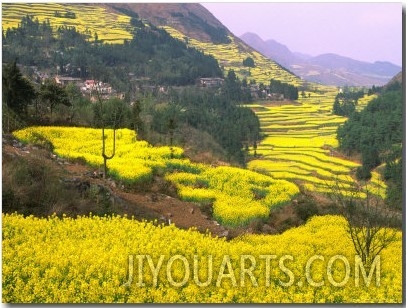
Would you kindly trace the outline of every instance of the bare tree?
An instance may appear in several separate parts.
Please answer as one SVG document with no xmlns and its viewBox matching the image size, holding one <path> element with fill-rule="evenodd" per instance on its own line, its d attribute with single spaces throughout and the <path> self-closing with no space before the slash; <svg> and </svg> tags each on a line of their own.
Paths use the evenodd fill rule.
<svg viewBox="0 0 406 308">
<path fill-rule="evenodd" d="M 122 121 L 123 117 L 123 111 L 119 108 L 114 108 L 109 115 L 109 120 L 111 121 L 106 121 L 105 116 L 104 104 L 99 91 L 97 89 L 96 93 L 97 93 L 99 112 L 99 119 L 102 130 L 102 148 L 103 166 L 104 166 L 103 173 L 103 178 L 106 178 L 108 170 L 107 164 L 107 160 L 111 159 L 115 156 L 116 142 L 116 131 L 118 127 Z M 113 148 L 111 153 L 109 156 L 106 152 L 106 140 L 107 138 L 105 130 L 108 123 L 113 128 Z"/>
<path fill-rule="evenodd" d="M 370 268 L 375 258 L 384 249 L 397 240 L 397 230 L 393 227 L 397 226 L 401 218 L 399 214 L 388 208 L 381 197 L 373 194 L 367 184 L 361 185 L 356 183 L 349 189 L 344 187 L 337 180 L 334 185 L 330 186 L 331 192 L 329 196 L 340 208 L 343 215 L 347 221 L 346 229 L 356 251 L 361 258 L 363 263 L 366 268 Z M 364 192 L 365 197 L 361 197 Z"/>
<path fill-rule="evenodd" d="M 105 140 L 106 142 L 105 129 L 103 125 L 102 130 L 102 155 L 104 162 L 103 178 L 105 179 L 107 174 L 108 169 L 107 168 L 107 160 L 108 160 L 112 159 L 115 155 L 115 150 L 116 132 L 116 128 L 113 128 L 113 149 L 111 155 L 107 155 L 106 153 Z"/>
</svg>

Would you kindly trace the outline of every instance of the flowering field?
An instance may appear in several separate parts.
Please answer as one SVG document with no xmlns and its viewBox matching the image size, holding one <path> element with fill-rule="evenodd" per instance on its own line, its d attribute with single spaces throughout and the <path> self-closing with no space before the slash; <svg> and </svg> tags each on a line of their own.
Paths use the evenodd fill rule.
<svg viewBox="0 0 406 308">
<path fill-rule="evenodd" d="M 2 3 L 2 28 L 4 31 L 8 28 L 17 27 L 22 18 L 28 14 L 38 18 L 40 23 L 49 19 L 52 26 L 57 27 L 62 25 L 75 27 L 77 31 L 91 33 L 93 39 L 96 32 L 99 40 L 107 43 L 122 44 L 126 40 L 131 40 L 133 28 L 130 23 L 130 17 L 124 14 L 113 12 L 103 5 L 84 4 L 54 3 L 10 3 Z M 224 67 L 225 75 L 232 68 L 241 79 L 245 77 L 249 80 L 254 79 L 258 83 L 262 82 L 267 85 L 271 79 L 277 79 L 283 82 L 293 84 L 297 86 L 302 83 L 301 79 L 283 69 L 275 62 L 255 51 L 251 51 L 241 43 L 237 43 L 233 37 L 230 37 L 232 43 L 228 44 L 215 44 L 202 42 L 189 37 L 187 44 L 215 57 L 219 62 L 220 66 Z M 164 29 L 174 37 L 184 42 L 185 35 L 171 27 L 165 26 Z M 256 66 L 250 69 L 243 67 L 242 61 L 250 56 L 255 62 Z M 65 18 L 64 14 L 68 12 L 74 13 L 76 18 Z M 62 16 L 58 17 L 54 16 L 57 10 Z"/>
<path fill-rule="evenodd" d="M 254 80 L 259 84 L 260 83 L 269 84 L 271 79 L 276 79 L 282 82 L 292 84 L 296 86 L 302 84 L 301 79 L 283 69 L 275 62 L 267 58 L 261 54 L 255 51 L 251 51 L 237 44 L 234 37 L 229 37 L 232 43 L 226 44 L 215 44 L 202 42 L 193 38 L 188 38 L 187 44 L 212 56 L 217 59 L 220 65 L 224 67 L 225 71 L 224 75 L 226 76 L 228 71 L 232 69 L 241 79 Z M 172 27 L 165 26 L 164 29 L 172 36 L 180 40 L 184 39 L 185 35 Z M 255 63 L 255 67 L 249 69 L 241 64 L 246 57 L 251 57 Z"/>
<path fill-rule="evenodd" d="M 41 24 L 44 21 L 49 20 L 52 26 L 56 28 L 60 26 L 67 26 L 74 27 L 81 33 L 87 32 L 92 34 L 92 38 L 96 32 L 99 40 L 108 43 L 122 43 L 126 40 L 132 39 L 130 23 L 130 17 L 123 14 L 118 14 L 111 12 L 100 6 L 84 4 L 77 4 L 73 5 L 66 3 L 2 3 L 2 28 L 4 32 L 8 28 L 17 27 L 23 16 L 29 15 L 33 15 L 38 19 Z M 77 18 L 67 18 L 63 16 L 68 12 L 74 13 Z M 59 12 L 62 17 L 56 17 L 54 12 Z"/>
<path fill-rule="evenodd" d="M 208 168 L 199 174 L 181 173 L 173 173 L 168 175 L 167 178 L 175 183 L 179 190 L 179 195 L 185 200 L 198 202 L 213 201 L 213 215 L 221 224 L 229 226 L 236 226 L 245 225 L 250 221 L 256 218 L 268 218 L 270 208 L 284 204 L 291 200 L 293 196 L 299 193 L 298 187 L 292 183 L 282 180 L 274 180 L 268 176 L 247 170 L 230 167 L 218 167 L 216 168 Z"/>
<path fill-rule="evenodd" d="M 245 225 L 255 218 L 268 218 L 271 207 L 283 205 L 292 199 L 300 191 L 295 184 L 282 180 L 275 180 L 270 177 L 252 171 L 229 167 L 211 167 L 207 165 L 193 163 L 183 157 L 183 149 L 176 147 L 154 147 L 143 141 L 137 141 L 135 132 L 127 129 L 119 129 L 116 134 L 116 147 L 115 156 L 107 162 L 110 175 L 127 183 L 138 183 L 148 181 L 157 173 L 166 174 L 166 178 L 174 183 L 178 188 L 180 197 L 185 200 L 202 203 L 207 202 L 213 202 L 213 210 L 214 218 L 223 225 L 234 227 Z M 102 151 L 102 137 L 100 129 L 65 127 L 32 127 L 14 132 L 14 136 L 25 142 L 38 143 L 51 143 L 57 155 L 71 159 L 82 158 L 88 163 L 98 168 L 103 164 Z M 108 155 L 112 152 L 113 139 L 112 130 L 106 130 L 106 151 Z"/>
<path fill-rule="evenodd" d="M 315 216 L 303 226 L 291 229 L 280 235 L 248 235 L 228 241 L 192 230 L 179 230 L 174 225 L 166 226 L 132 220 L 125 217 L 80 217 L 76 219 L 52 217 L 44 218 L 26 217 L 16 214 L 3 214 L 3 241 L 2 290 L 3 302 L 14 303 L 185 303 L 397 303 L 402 301 L 401 235 L 399 231 L 397 241 L 381 252 L 379 262 L 368 272 L 357 262 L 351 242 L 345 231 L 345 220 L 338 216 Z"/>
<path fill-rule="evenodd" d="M 313 92 L 311 98 L 299 98 L 299 105 L 284 104 L 268 106 L 264 103 L 251 106 L 256 113 L 260 120 L 262 130 L 265 136 L 255 151 L 260 156 L 248 162 L 248 168 L 269 175 L 273 178 L 286 180 L 294 182 L 312 191 L 325 192 L 330 192 L 332 187 L 337 184 L 341 187 L 350 189 L 354 179 L 350 176 L 360 164 L 338 156 L 335 150 L 338 146 L 338 142 L 336 138 L 336 130 L 347 118 L 333 115 L 331 111 L 335 95 L 334 89 L 323 95 L 317 95 Z M 379 174 L 375 172 L 367 188 L 376 195 L 385 196 L 386 185 L 380 178 Z M 364 96 L 356 108 L 363 108 L 374 96 Z"/>
<path fill-rule="evenodd" d="M 135 132 L 127 129 L 119 129 L 116 133 L 116 149 L 114 158 L 108 161 L 109 172 L 113 175 L 117 175 L 121 179 L 127 182 L 132 183 L 147 181 L 152 178 L 154 170 L 170 168 L 171 163 L 176 163 L 182 157 L 183 151 L 181 148 L 173 147 L 172 151 L 169 147 L 153 147 L 144 141 L 137 141 Z M 31 127 L 13 133 L 16 138 L 28 143 L 33 143 L 50 142 L 54 148 L 54 153 L 62 157 L 74 159 L 78 158 L 82 158 L 91 165 L 98 167 L 103 166 L 102 149 L 102 138 L 101 129 L 66 127 Z M 106 152 L 109 156 L 113 151 L 113 130 L 106 130 Z M 185 159 L 181 162 L 185 165 L 191 162 Z M 171 159 L 171 151 L 174 158 Z"/>
</svg>

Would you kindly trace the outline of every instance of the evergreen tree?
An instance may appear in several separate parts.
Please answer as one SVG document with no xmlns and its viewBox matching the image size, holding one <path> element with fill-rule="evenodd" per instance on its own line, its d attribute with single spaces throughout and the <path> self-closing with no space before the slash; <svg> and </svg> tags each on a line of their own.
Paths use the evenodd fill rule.
<svg viewBox="0 0 406 308">
<path fill-rule="evenodd" d="M 7 106 L 17 113 L 21 115 L 25 115 L 27 107 L 31 102 L 37 95 L 35 89 L 29 80 L 22 76 L 21 72 L 17 66 L 16 61 L 15 61 L 3 67 L 2 84 L 2 96 L 3 102 L 5 102 Z"/>
<path fill-rule="evenodd" d="M 246 67 L 255 67 L 255 63 L 253 59 L 251 57 L 247 57 L 247 58 L 243 60 L 243 65 Z"/>
<path fill-rule="evenodd" d="M 388 182 L 388 191 L 387 189 L 388 202 L 395 207 L 400 208 L 402 203 L 401 188 L 402 179 L 401 175 L 402 163 L 402 143 L 403 133 L 402 129 L 403 117 L 403 107 L 402 94 L 400 88 L 393 90 L 384 90 L 377 98 L 370 101 L 366 107 L 360 112 L 353 112 L 349 115 L 349 119 L 341 126 L 337 129 L 337 138 L 339 142 L 340 148 L 348 154 L 360 153 L 363 165 L 357 169 L 357 177 L 360 179 L 370 179 L 372 170 L 384 161 L 386 164 L 384 174 L 385 178 Z"/>
<path fill-rule="evenodd" d="M 64 88 L 58 85 L 55 81 L 51 79 L 47 79 L 43 85 L 41 85 L 39 96 L 40 96 L 41 100 L 49 104 L 50 111 L 51 115 L 51 120 L 52 118 L 52 114 L 54 109 L 58 104 L 62 104 L 66 106 L 71 106 L 71 102 L 70 101 L 67 93 Z"/>
</svg>

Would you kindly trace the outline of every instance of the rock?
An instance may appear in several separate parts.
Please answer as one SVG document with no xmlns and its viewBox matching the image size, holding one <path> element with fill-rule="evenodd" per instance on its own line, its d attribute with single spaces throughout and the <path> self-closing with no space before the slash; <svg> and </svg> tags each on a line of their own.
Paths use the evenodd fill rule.
<svg viewBox="0 0 406 308">
<path fill-rule="evenodd" d="M 269 234 L 277 234 L 278 232 L 276 228 L 274 228 L 267 224 L 264 224 L 262 227 L 262 232 Z"/>
<path fill-rule="evenodd" d="M 219 234 L 219 237 L 228 237 L 229 233 L 229 231 L 227 230 L 225 230 Z"/>
<path fill-rule="evenodd" d="M 192 214 L 194 213 L 194 208 L 192 208 L 188 211 Z"/>
<path fill-rule="evenodd" d="M 246 231 L 246 233 L 250 234 L 254 234 L 254 230 L 251 228 L 247 228 Z"/>
<path fill-rule="evenodd" d="M 172 213 L 167 213 L 168 218 L 169 217 L 172 217 L 173 216 Z"/>
<path fill-rule="evenodd" d="M 110 187 L 115 188 L 116 188 L 117 185 L 116 184 L 113 180 L 109 180 L 109 183 Z"/>
<path fill-rule="evenodd" d="M 20 148 L 24 147 L 23 146 L 23 144 L 22 143 L 17 141 L 18 140 L 13 140 L 13 147 Z"/>
</svg>

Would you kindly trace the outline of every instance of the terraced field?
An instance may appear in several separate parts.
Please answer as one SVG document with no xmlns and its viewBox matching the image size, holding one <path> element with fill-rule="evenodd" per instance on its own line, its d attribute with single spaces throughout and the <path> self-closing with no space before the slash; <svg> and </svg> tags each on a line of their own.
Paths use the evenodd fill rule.
<svg viewBox="0 0 406 308">
<path fill-rule="evenodd" d="M 111 12 L 99 5 L 83 4 L 76 4 L 74 5 L 62 3 L 2 3 L 2 28 L 4 32 L 7 28 L 17 27 L 23 17 L 27 15 L 32 15 L 41 22 L 48 20 L 55 30 L 60 26 L 66 26 L 75 27 L 78 31 L 83 33 L 87 32 L 93 36 L 96 32 L 99 40 L 108 43 L 117 43 L 122 44 L 125 39 L 132 39 L 130 21 L 131 17 L 124 15 Z M 68 18 L 64 17 L 67 12 L 75 13 L 76 18 Z M 56 17 L 54 12 L 59 12 L 62 17 Z"/>
<path fill-rule="evenodd" d="M 234 37 L 228 36 L 232 43 L 226 44 L 215 44 L 202 42 L 192 38 L 188 38 L 187 42 L 189 46 L 191 46 L 203 51 L 207 54 L 211 55 L 216 58 L 221 66 L 225 69 L 225 76 L 227 71 L 232 69 L 241 79 L 245 77 L 249 80 L 254 80 L 258 83 L 270 84 L 269 83 L 271 79 L 276 79 L 280 81 L 298 86 L 302 84 L 302 80 L 292 74 L 281 68 L 281 66 L 275 62 L 265 57 L 261 54 L 255 51 L 250 50 L 239 43 L 237 43 Z M 164 29 L 174 37 L 183 40 L 185 35 L 173 28 L 166 26 Z M 255 67 L 253 68 L 244 67 L 241 62 L 248 57 L 252 57 L 255 63 Z"/>
<path fill-rule="evenodd" d="M 278 105 L 266 103 L 260 103 L 252 107 L 260 119 L 261 127 L 265 137 L 258 146 L 256 152 L 259 156 L 248 163 L 248 168 L 271 176 L 276 179 L 284 179 L 295 183 L 310 191 L 327 192 L 331 191 L 331 187 L 337 183 L 341 186 L 349 189 L 354 180 L 351 176 L 354 170 L 360 163 L 351 161 L 340 156 L 335 150 L 339 144 L 336 138 L 336 130 L 339 125 L 345 122 L 346 118 L 331 114 L 335 93 L 331 91 L 323 95 L 313 94 L 311 98 L 300 99 L 299 104 L 282 104 Z M 385 186 L 381 180 L 378 173 L 374 174 L 368 186 L 371 191 L 383 197 L 385 193 Z M 363 108 L 374 96 L 365 96 L 357 108 Z M 250 153 L 254 154 L 252 148 Z"/>
<path fill-rule="evenodd" d="M 60 26 L 74 26 L 79 32 L 91 34 L 93 38 L 96 32 L 99 40 L 108 43 L 122 44 L 124 40 L 132 38 L 130 20 L 129 16 L 116 12 L 112 12 L 108 7 L 98 4 L 75 4 L 53 3 L 2 3 L 2 28 L 4 32 L 8 28 L 17 27 L 23 17 L 28 14 L 33 15 L 41 22 L 48 20 L 55 29 Z M 269 84 L 271 79 L 275 79 L 298 86 L 302 83 L 301 79 L 283 69 L 275 62 L 252 50 L 242 43 L 230 35 L 231 43 L 227 44 L 220 44 L 204 43 L 192 38 L 188 38 L 187 44 L 215 57 L 226 74 L 232 68 L 241 79 L 245 77 L 249 80 L 253 79 L 258 83 Z M 173 28 L 169 27 L 162 27 L 174 37 L 184 41 L 185 35 Z M 242 62 L 248 57 L 253 58 L 256 65 L 254 68 L 243 67 Z M 63 16 L 68 12 L 74 13 L 76 17 L 75 19 L 54 16 L 57 11 Z"/>
</svg>

